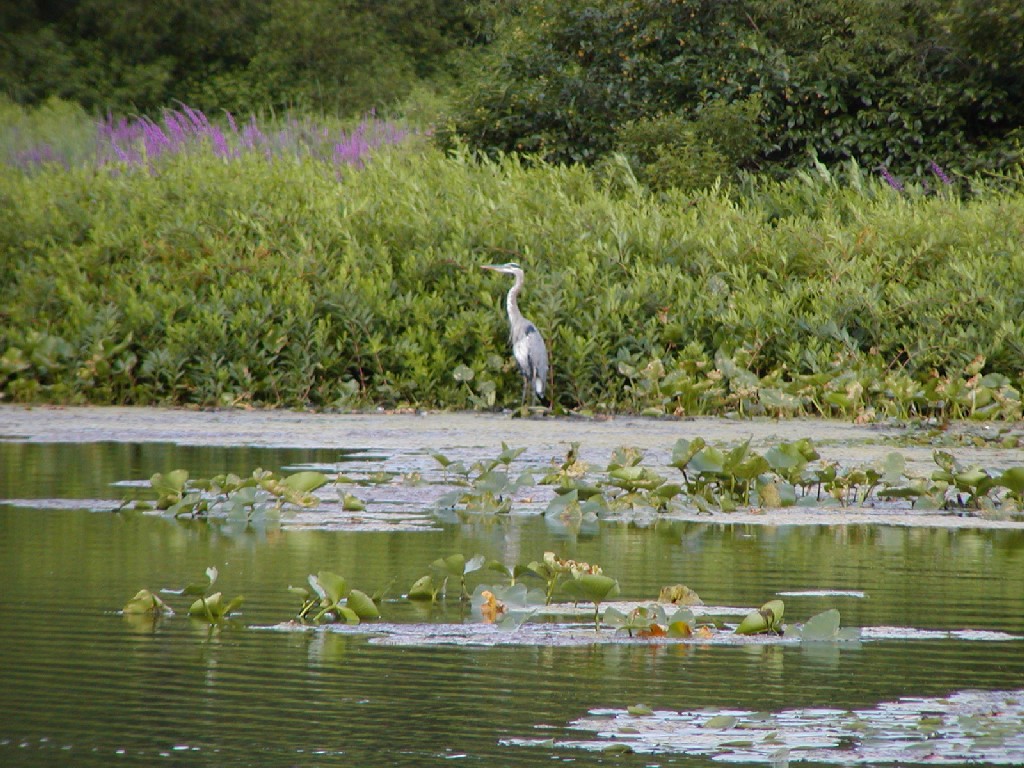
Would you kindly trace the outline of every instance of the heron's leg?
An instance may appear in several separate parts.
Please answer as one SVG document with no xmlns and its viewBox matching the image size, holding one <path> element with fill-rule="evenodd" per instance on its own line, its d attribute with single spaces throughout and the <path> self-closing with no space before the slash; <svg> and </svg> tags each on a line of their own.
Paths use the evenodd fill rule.
<svg viewBox="0 0 1024 768">
<path fill-rule="evenodd" d="M 529 379 L 524 376 L 523 379 L 523 386 L 522 405 L 526 407 L 529 387 Z"/>
</svg>

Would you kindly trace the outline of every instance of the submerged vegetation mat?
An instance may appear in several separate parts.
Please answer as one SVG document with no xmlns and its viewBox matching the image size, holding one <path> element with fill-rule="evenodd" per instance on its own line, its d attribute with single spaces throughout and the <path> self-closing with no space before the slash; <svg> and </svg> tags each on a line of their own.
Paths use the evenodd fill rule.
<svg viewBox="0 0 1024 768">
<path fill-rule="evenodd" d="M 982 691 L 965 690 L 940 698 L 906 698 L 883 702 L 869 709 L 843 710 L 824 707 L 762 712 L 745 710 L 657 711 L 639 705 L 628 710 L 598 709 L 569 725 L 575 731 L 593 733 L 591 739 L 511 739 L 503 742 L 511 746 L 575 748 L 606 753 L 621 752 L 707 756 L 718 762 L 760 763 L 778 765 L 799 762 L 847 765 L 934 764 L 1020 765 L 1024 760 L 1024 690 Z"/>
</svg>

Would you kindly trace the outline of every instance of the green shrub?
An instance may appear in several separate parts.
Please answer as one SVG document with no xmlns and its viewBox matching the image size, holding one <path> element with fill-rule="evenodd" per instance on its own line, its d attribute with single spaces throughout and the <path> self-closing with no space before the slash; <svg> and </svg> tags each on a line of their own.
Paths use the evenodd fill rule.
<svg viewBox="0 0 1024 768">
<path fill-rule="evenodd" d="M 654 196 L 581 167 L 527 164 L 511 157 L 492 162 L 407 145 L 382 149 L 364 168 L 343 170 L 315 158 L 247 156 L 230 162 L 199 152 L 167 157 L 151 171 L 42 168 L 30 174 L 0 165 L 0 396 L 9 401 L 351 407 L 480 407 L 493 386 L 498 406 L 517 404 L 521 386 L 509 354 L 503 301 L 508 284 L 477 267 L 513 257 L 528 269 L 521 309 L 542 329 L 553 360 L 550 392 L 556 408 L 674 413 L 817 413 L 854 416 L 927 414 L 1019 418 L 1024 349 L 1020 327 L 1024 194 L 978 188 L 970 203 L 910 186 L 901 194 L 849 167 L 847 185 L 822 175 L 745 187 L 743 197 L 710 190 L 686 196 L 676 189 Z"/>
<path fill-rule="evenodd" d="M 727 145 L 729 136 L 700 136 L 699 125 L 708 111 L 758 101 L 758 165 L 780 177 L 818 161 L 832 167 L 852 159 L 865 168 L 890 167 L 903 175 L 928 176 L 930 161 L 964 174 L 1017 167 L 1022 161 L 1020 125 L 1024 124 L 1024 76 L 1019 3 L 934 0 L 812 0 L 792 5 L 765 0 L 742 3 L 692 0 L 526 0 L 513 15 L 500 12 L 488 65 L 465 85 L 453 128 L 474 148 L 491 154 L 526 150 L 550 161 L 593 163 L 638 135 L 629 126 L 680 118 L 686 127 L 672 143 L 654 137 L 644 151 L 655 156 L 652 172 L 658 187 L 674 182 L 702 186 L 726 164 L 731 172 L 744 168 Z M 689 157 L 671 163 L 665 149 L 678 141 Z"/>
</svg>

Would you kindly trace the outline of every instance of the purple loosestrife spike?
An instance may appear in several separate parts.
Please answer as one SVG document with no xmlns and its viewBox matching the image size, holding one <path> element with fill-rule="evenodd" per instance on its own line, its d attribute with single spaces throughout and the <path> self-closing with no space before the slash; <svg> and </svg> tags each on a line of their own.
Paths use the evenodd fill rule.
<svg viewBox="0 0 1024 768">
<path fill-rule="evenodd" d="M 142 122 L 143 132 L 143 143 L 148 159 L 154 159 L 158 157 L 167 150 L 173 150 L 170 141 L 159 125 L 148 119 L 144 118 Z"/>
<path fill-rule="evenodd" d="M 952 181 L 939 165 L 933 160 L 930 163 L 930 168 L 933 173 L 943 184 L 948 185 L 952 184 Z"/>
<path fill-rule="evenodd" d="M 183 105 L 183 111 L 194 127 L 196 133 L 200 133 L 210 124 L 204 113 L 198 110 L 192 108 L 186 105 Z"/>
<path fill-rule="evenodd" d="M 213 148 L 214 153 L 219 157 L 224 158 L 230 158 L 235 156 L 228 144 L 227 140 L 221 130 L 215 127 L 210 127 L 209 133 Z"/>
<path fill-rule="evenodd" d="M 170 145 L 176 150 L 185 143 L 187 135 L 187 124 L 183 127 L 184 120 L 180 116 L 173 112 L 165 111 L 163 115 L 163 122 L 167 129 Z"/>
<path fill-rule="evenodd" d="M 904 185 L 895 177 L 891 173 L 886 166 L 882 165 L 879 169 L 882 176 L 889 186 L 895 190 L 900 192 L 904 191 Z"/>
</svg>

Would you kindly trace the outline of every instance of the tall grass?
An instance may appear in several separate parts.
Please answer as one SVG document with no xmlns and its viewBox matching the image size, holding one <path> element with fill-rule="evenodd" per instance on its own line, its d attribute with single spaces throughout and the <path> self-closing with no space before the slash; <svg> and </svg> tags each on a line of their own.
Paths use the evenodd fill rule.
<svg viewBox="0 0 1024 768">
<path fill-rule="evenodd" d="M 478 265 L 515 258 L 528 269 L 522 309 L 543 330 L 552 355 L 552 395 L 557 408 L 662 413 L 818 413 L 868 418 L 875 414 L 1019 417 L 1024 355 L 1022 273 L 1024 269 L 1024 194 L 981 190 L 971 202 L 909 188 L 903 192 L 853 172 L 850 185 L 811 176 L 752 187 L 741 199 L 721 193 L 649 195 L 627 175 L 600 177 L 585 169 L 444 155 L 428 147 L 383 142 L 363 166 L 348 164 L 340 178 L 334 157 L 322 152 L 240 152 L 227 163 L 211 138 L 205 151 L 165 153 L 143 173 L 110 172 L 108 167 L 43 165 L 28 173 L 9 165 L 0 171 L 0 244 L 7 264 L 0 279 L 0 393 L 5 399 L 105 403 L 256 404 L 350 408 L 372 405 L 464 408 L 485 405 L 492 386 L 500 403 L 516 403 L 520 389 L 508 354 L 502 300 L 508 286 Z M 475 371 L 469 383 L 452 376 L 460 365 Z"/>
</svg>

